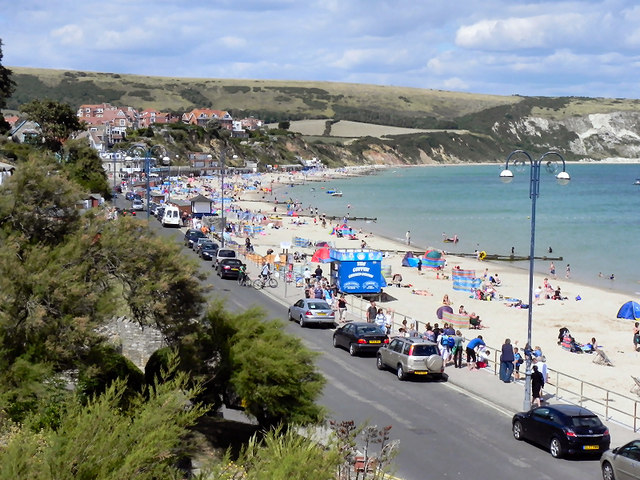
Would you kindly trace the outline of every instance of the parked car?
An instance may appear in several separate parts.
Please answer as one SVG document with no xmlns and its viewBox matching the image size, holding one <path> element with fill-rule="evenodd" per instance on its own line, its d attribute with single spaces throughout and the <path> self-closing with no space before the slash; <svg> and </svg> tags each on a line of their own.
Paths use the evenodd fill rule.
<svg viewBox="0 0 640 480">
<path fill-rule="evenodd" d="M 182 223 L 181 216 L 179 208 L 173 205 L 167 205 L 163 207 L 162 216 L 158 216 L 158 218 L 161 222 L 163 227 L 180 227 Z"/>
<path fill-rule="evenodd" d="M 205 236 L 206 237 L 197 238 L 193 243 L 192 248 L 196 254 L 199 254 L 200 249 L 201 245 L 207 242 L 210 242 L 211 240 L 209 237 Z"/>
<path fill-rule="evenodd" d="M 218 263 L 216 269 L 217 274 L 221 278 L 228 278 L 237 279 L 240 272 L 240 268 L 244 265 L 242 261 L 236 258 L 222 258 Z"/>
<path fill-rule="evenodd" d="M 144 205 L 142 201 L 143 200 L 134 199 L 132 202 L 132 209 L 135 210 L 139 211 L 144 210 Z"/>
<path fill-rule="evenodd" d="M 214 259 L 219 248 L 218 244 L 210 240 L 200 245 L 199 256 L 204 260 L 212 260 Z"/>
<path fill-rule="evenodd" d="M 333 347 L 345 347 L 353 357 L 362 352 L 377 352 L 381 346 L 389 343 L 389 337 L 375 324 L 364 322 L 350 322 L 336 329 L 333 335 Z"/>
<path fill-rule="evenodd" d="M 634 440 L 624 445 L 610 450 L 605 451 L 600 459 L 602 474 L 604 480 L 617 480 L 627 479 L 640 480 L 640 440 Z"/>
<path fill-rule="evenodd" d="M 334 325 L 335 321 L 335 313 L 327 302 L 322 299 L 305 298 L 299 300 L 289 307 L 288 314 L 289 320 L 298 322 L 302 328 L 312 323 L 328 325 Z"/>
<path fill-rule="evenodd" d="M 161 206 L 157 207 L 154 213 L 155 217 L 160 221 L 164 218 L 165 208 L 164 206 Z"/>
<path fill-rule="evenodd" d="M 217 250 L 215 259 L 213 261 L 212 267 L 216 269 L 218 264 L 222 259 L 231 258 L 236 258 L 237 256 L 235 250 L 229 249 L 223 249 L 225 248 Z"/>
<path fill-rule="evenodd" d="M 515 440 L 527 439 L 548 449 L 554 458 L 559 458 L 566 454 L 575 454 L 580 453 L 600 455 L 610 447 L 610 437 L 608 428 L 602 423 L 597 415 L 585 408 L 574 405 L 549 405 L 535 408 L 529 411 L 515 414 L 512 420 L 512 430 Z"/>
<path fill-rule="evenodd" d="M 389 368 L 395 370 L 399 380 L 406 380 L 409 375 L 433 375 L 442 377 L 444 370 L 444 362 L 438 350 L 436 343 L 417 337 L 397 337 L 392 339 L 388 345 L 385 345 L 378 350 L 376 363 L 379 370 L 383 370 Z"/>
<path fill-rule="evenodd" d="M 206 236 L 207 235 L 200 230 L 196 229 L 188 229 L 184 236 L 184 245 L 190 248 L 193 248 L 193 243 L 199 238 L 205 238 Z"/>
<path fill-rule="evenodd" d="M 125 199 L 131 201 L 134 199 L 134 192 L 130 191 L 128 191 L 125 195 Z"/>
</svg>

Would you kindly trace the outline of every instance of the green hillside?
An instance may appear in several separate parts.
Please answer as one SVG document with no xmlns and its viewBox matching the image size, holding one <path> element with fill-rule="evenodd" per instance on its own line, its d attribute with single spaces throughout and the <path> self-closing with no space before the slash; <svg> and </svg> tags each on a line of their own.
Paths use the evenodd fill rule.
<svg viewBox="0 0 640 480">
<path fill-rule="evenodd" d="M 370 163 L 416 164 L 444 162 L 495 161 L 516 147 L 535 151 L 558 148 L 571 160 L 617 157 L 636 158 L 640 147 L 640 133 L 618 137 L 615 132 L 636 131 L 639 124 L 640 100 L 573 97 L 532 97 L 487 95 L 403 87 L 340 83 L 264 80 L 180 78 L 11 67 L 16 88 L 7 108 L 16 110 L 30 100 L 47 98 L 69 104 L 75 108 L 82 104 L 108 103 L 140 109 L 151 108 L 166 112 L 180 113 L 196 108 L 211 108 L 229 111 L 235 119 L 253 115 L 269 123 L 290 121 L 294 134 L 280 140 L 280 146 L 246 147 L 245 155 L 259 158 L 261 164 L 291 162 L 296 156 L 321 158 L 331 165 Z M 592 123 L 592 114 L 602 114 L 606 119 Z M 607 127 L 592 134 L 593 126 Z"/>
</svg>

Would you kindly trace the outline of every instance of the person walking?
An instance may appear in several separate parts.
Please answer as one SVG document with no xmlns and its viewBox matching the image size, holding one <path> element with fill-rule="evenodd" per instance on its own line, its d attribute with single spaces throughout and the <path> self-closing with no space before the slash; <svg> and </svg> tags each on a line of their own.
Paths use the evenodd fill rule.
<svg viewBox="0 0 640 480">
<path fill-rule="evenodd" d="M 344 320 L 347 308 L 347 302 L 345 297 L 344 294 L 339 297 L 337 304 L 338 308 L 339 322 L 343 322 Z"/>
<path fill-rule="evenodd" d="M 375 301 L 371 300 L 370 305 L 367 310 L 367 322 L 372 323 L 374 323 L 378 312 Z"/>
<path fill-rule="evenodd" d="M 464 337 L 462 335 L 460 330 L 456 330 L 454 339 L 453 356 L 454 364 L 454 368 L 462 368 L 462 358 Z"/>
<path fill-rule="evenodd" d="M 405 235 L 406 245 L 410 245 L 411 241 L 411 236 L 410 231 L 407 231 Z"/>
<path fill-rule="evenodd" d="M 514 347 L 514 376 L 515 380 L 519 380 L 520 378 L 520 367 L 524 362 L 524 360 L 519 352 L 519 349 L 516 347 Z"/>
<path fill-rule="evenodd" d="M 422 261 L 419 257 L 417 265 L 417 269 L 419 274 L 422 274 Z"/>
<path fill-rule="evenodd" d="M 531 376 L 531 383 L 533 400 L 533 404 L 538 407 L 541 406 L 541 393 L 544 386 L 544 378 L 542 374 L 538 369 L 538 368 L 535 364 L 533 367 L 533 372 Z"/>
<path fill-rule="evenodd" d="M 507 338 L 502 346 L 500 359 L 500 363 L 499 378 L 505 383 L 511 383 L 511 377 L 514 367 L 514 361 L 515 359 L 513 347 L 509 338 Z"/>
<path fill-rule="evenodd" d="M 556 279 L 556 268 L 554 262 L 551 262 L 550 265 L 549 270 L 550 276 L 554 279 Z"/>
</svg>

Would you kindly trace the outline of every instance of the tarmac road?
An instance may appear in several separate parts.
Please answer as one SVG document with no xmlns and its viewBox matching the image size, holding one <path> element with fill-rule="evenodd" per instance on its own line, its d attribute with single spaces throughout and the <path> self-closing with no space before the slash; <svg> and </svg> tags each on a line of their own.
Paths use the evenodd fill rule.
<svg viewBox="0 0 640 480">
<path fill-rule="evenodd" d="M 302 338 L 309 348 L 320 353 L 316 364 L 328 381 L 319 403 L 326 407 L 335 421 L 353 420 L 380 426 L 392 425 L 391 438 L 400 441 L 399 453 L 395 461 L 397 477 L 407 480 L 454 478 L 481 480 L 528 478 L 539 480 L 553 480 L 568 479 L 595 480 L 601 478 L 599 463 L 595 460 L 555 460 L 547 451 L 525 442 L 516 442 L 511 435 L 511 411 L 483 398 L 484 387 L 477 389 L 475 393 L 446 381 L 423 380 L 400 382 L 393 372 L 382 372 L 377 370 L 374 357 L 350 357 L 347 351 L 332 348 L 332 329 L 302 328 L 292 322 L 286 325 L 286 331 Z M 286 322 L 287 307 L 268 288 L 266 294 L 249 287 L 240 287 L 235 280 L 221 280 L 215 274 L 209 262 L 202 262 L 202 269 L 208 276 L 207 282 L 214 285 L 213 296 L 226 298 L 226 307 L 234 311 L 256 304 L 261 306 L 270 318 L 279 318 Z M 182 231 L 174 229 L 163 229 L 153 217 L 150 227 L 182 244 Z M 490 392 L 496 382 L 490 375 L 486 375 L 486 390 Z M 184 254 L 201 261 L 185 247 Z"/>
</svg>

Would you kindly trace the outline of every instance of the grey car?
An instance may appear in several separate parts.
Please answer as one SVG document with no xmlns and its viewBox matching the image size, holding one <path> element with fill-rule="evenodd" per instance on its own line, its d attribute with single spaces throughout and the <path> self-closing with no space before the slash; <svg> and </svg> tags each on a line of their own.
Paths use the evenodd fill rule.
<svg viewBox="0 0 640 480">
<path fill-rule="evenodd" d="M 335 313 L 327 302 L 323 299 L 304 298 L 299 300 L 288 309 L 288 316 L 289 320 L 296 321 L 303 327 L 313 324 L 335 325 Z"/>
<path fill-rule="evenodd" d="M 622 446 L 603 452 L 600 460 L 602 471 L 603 479 L 606 480 L 640 479 L 640 440 L 634 440 Z"/>
<path fill-rule="evenodd" d="M 399 380 L 406 380 L 409 375 L 432 375 L 442 378 L 444 371 L 444 362 L 439 353 L 436 343 L 417 337 L 394 337 L 388 345 L 383 346 L 378 350 L 376 363 L 379 370 L 390 369 L 396 371 Z"/>
</svg>

